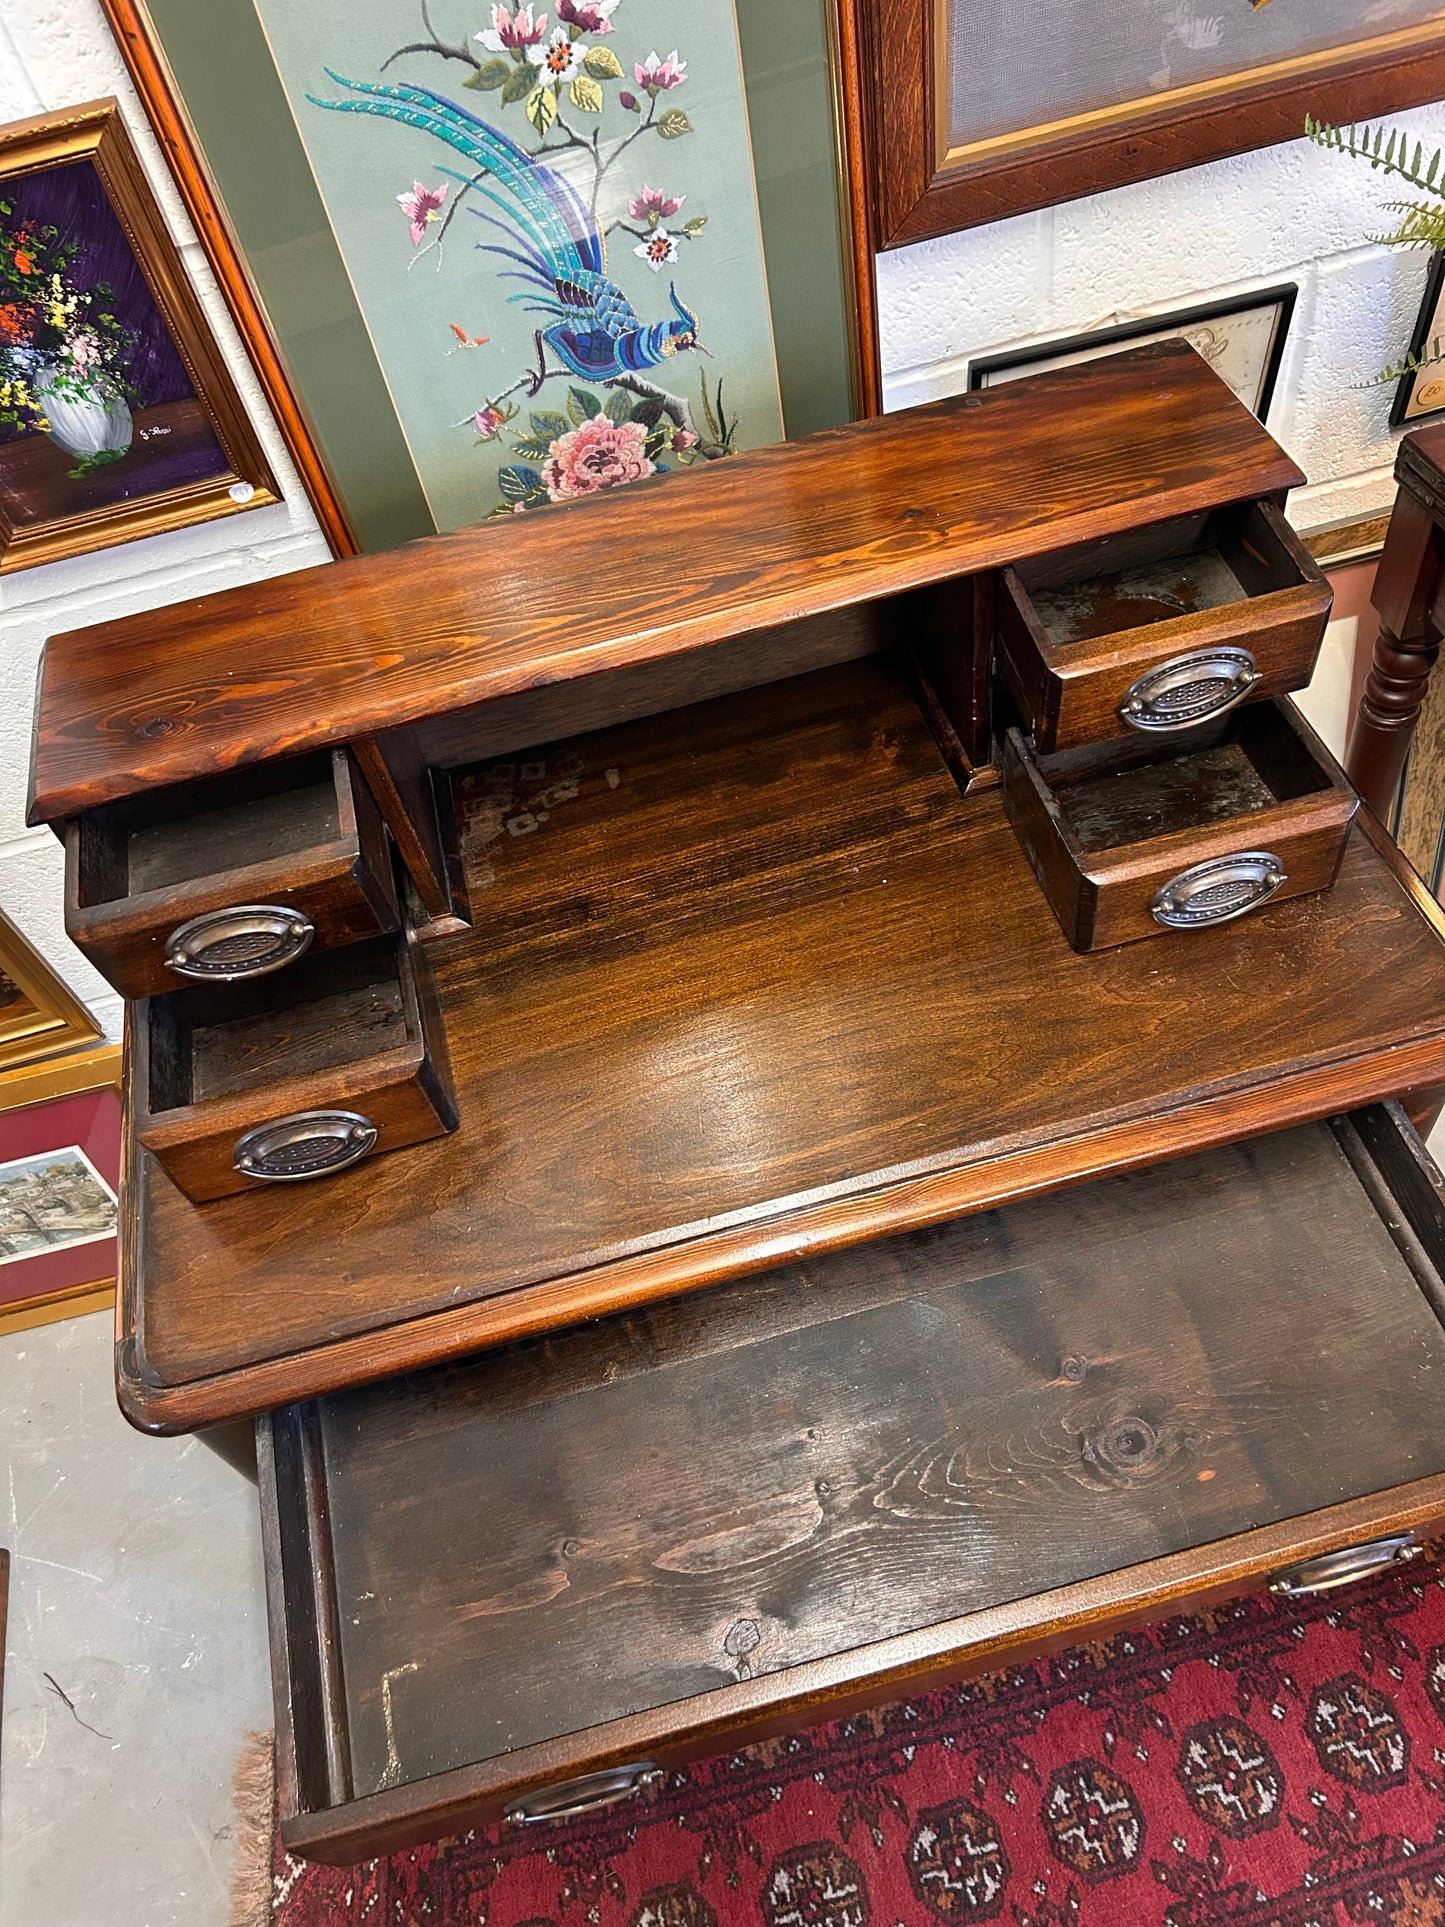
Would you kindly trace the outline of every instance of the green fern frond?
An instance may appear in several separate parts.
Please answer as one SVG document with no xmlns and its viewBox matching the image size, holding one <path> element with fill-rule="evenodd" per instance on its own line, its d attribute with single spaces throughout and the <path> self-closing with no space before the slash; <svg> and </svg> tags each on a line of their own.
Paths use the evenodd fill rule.
<svg viewBox="0 0 1445 1927">
<path fill-rule="evenodd" d="M 1398 362 L 1389 364 L 1374 379 L 1372 383 L 1356 385 L 1363 386 L 1376 386 L 1395 383 L 1405 375 L 1414 374 L 1445 359 L 1445 339 L 1437 335 L 1427 348 L 1408 355 Z"/>
<path fill-rule="evenodd" d="M 1367 236 L 1371 241 L 1394 248 L 1439 250 L 1445 248 L 1445 204 L 1395 201 L 1385 204 L 1388 210 L 1403 217 L 1394 232 Z"/>
<path fill-rule="evenodd" d="M 1305 125 L 1306 136 L 1320 147 L 1367 161 L 1372 168 L 1396 175 L 1421 191 L 1445 195 L 1445 180 L 1441 176 L 1442 151 L 1437 149 L 1427 166 L 1422 145 L 1417 139 L 1413 156 L 1409 155 L 1409 136 L 1403 130 L 1354 125 L 1344 128 L 1315 120 L 1307 114 Z"/>
</svg>

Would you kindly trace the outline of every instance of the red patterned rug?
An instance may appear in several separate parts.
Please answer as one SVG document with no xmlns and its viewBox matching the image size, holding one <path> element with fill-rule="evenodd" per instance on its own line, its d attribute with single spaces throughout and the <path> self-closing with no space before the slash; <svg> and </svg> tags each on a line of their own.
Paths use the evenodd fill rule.
<svg viewBox="0 0 1445 1927">
<path fill-rule="evenodd" d="M 1404 1573 L 1287 1611 L 1263 1597 L 1172 1621 L 693 1767 L 648 1802 L 537 1832 L 496 1827 L 347 1871 L 302 1865 L 275 1849 L 274 1927 L 715 1927 L 912 1927 L 1000 1920 L 1008 1927 L 1369 1927 L 1445 1927 L 1445 1571 L 1420 1564 Z"/>
</svg>

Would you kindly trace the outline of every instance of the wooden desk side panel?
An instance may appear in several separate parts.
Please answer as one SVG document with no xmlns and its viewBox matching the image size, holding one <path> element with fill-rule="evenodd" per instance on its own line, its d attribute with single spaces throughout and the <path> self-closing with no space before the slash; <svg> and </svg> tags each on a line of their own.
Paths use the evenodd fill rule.
<svg viewBox="0 0 1445 1927">
<path fill-rule="evenodd" d="M 1171 343 L 721 461 L 570 508 L 562 522 L 550 510 L 247 586 L 51 639 L 41 673 L 30 821 L 54 821 L 134 791 L 433 718 L 491 699 L 707 647 L 723 640 L 1231 500 L 1280 495 L 1304 478 L 1281 449 L 1187 344 Z"/>
</svg>

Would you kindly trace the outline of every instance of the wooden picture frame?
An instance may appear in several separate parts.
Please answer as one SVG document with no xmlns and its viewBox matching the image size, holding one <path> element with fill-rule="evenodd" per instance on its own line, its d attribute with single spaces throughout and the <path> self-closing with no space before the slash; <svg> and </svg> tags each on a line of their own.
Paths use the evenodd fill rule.
<svg viewBox="0 0 1445 1927">
<path fill-rule="evenodd" d="M 277 503 L 280 492 L 112 98 L 0 128 L 0 574 Z"/>
<path fill-rule="evenodd" d="M 1445 360 L 1422 368 L 1408 370 L 1397 383 L 1389 420 L 1390 428 L 1403 427 L 1445 411 Z M 1431 256 L 1421 303 L 1408 349 L 1411 358 L 1428 353 L 1432 343 L 1445 334 L 1445 252 L 1437 252 Z"/>
<path fill-rule="evenodd" d="M 844 126 L 854 203 L 853 254 L 860 289 L 870 288 L 875 253 L 1301 136 L 1306 114 L 1340 123 L 1370 118 L 1445 97 L 1445 18 L 1390 32 L 1367 32 L 1351 43 L 965 145 L 951 145 L 946 121 L 949 0 L 839 0 Z M 865 340 L 875 365 L 873 399 L 877 403 L 876 319 L 866 315 Z M 1018 34 L 1020 57 L 1027 58 L 1028 36 Z"/>
<path fill-rule="evenodd" d="M 973 358 L 968 367 L 968 389 L 975 392 L 1057 367 L 1096 359 L 1150 342 L 1178 338 L 1189 340 L 1261 422 L 1265 422 L 1278 377 L 1298 291 L 1297 283 L 1288 283 L 1163 314 L 1134 318 L 1110 326 Z M 1263 337 L 1232 357 L 1231 323 L 1243 325 Z M 1231 379 L 1237 361 L 1239 380 Z"/>
<path fill-rule="evenodd" d="M 113 1305 L 116 1284 L 121 1132 L 121 1047 L 104 1044 L 72 1055 L 51 1075 L 0 1077 L 0 1335 L 103 1310 Z M 57 1199 L 45 1200 L 43 1190 L 58 1177 L 68 1190 Z M 35 1177 L 42 1177 L 42 1197 L 35 1198 Z"/>
<path fill-rule="evenodd" d="M 3 1094 L 3 1074 L 21 1066 L 98 1042 L 103 1033 L 87 1009 L 9 919 L 0 911 L 0 1090 Z M 7 1108 L 0 1093 L 0 1111 Z"/>
</svg>

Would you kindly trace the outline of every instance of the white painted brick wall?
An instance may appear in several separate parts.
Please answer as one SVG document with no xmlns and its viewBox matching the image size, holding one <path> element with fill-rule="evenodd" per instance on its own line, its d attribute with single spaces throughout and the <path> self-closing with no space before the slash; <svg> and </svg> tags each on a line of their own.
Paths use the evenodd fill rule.
<svg viewBox="0 0 1445 1927">
<path fill-rule="evenodd" d="M 1269 424 L 1311 480 L 1291 501 L 1291 516 L 1302 528 L 1389 507 L 1395 442 L 1387 425 L 1392 389 L 1366 386 L 1382 366 L 1405 351 L 1422 294 L 1427 257 L 1372 246 L 1366 238 L 1392 224 L 1382 204 L 1396 189 L 1366 166 L 1300 140 L 885 254 L 878 269 L 886 405 L 895 409 L 962 390 L 971 356 L 1084 330 L 1107 319 L 1166 311 L 1292 279 L 1301 289 Z M 1431 148 L 1445 144 L 1445 104 L 1394 115 Z"/>
<path fill-rule="evenodd" d="M 326 561 L 329 553 L 131 87 L 97 0 L 0 0 L 0 123 L 111 94 L 117 98 L 197 291 L 286 498 L 277 506 L 0 577 L 0 907 L 39 947 L 115 1037 L 119 1035 L 121 1004 L 62 932 L 62 851 L 50 830 L 26 830 L 24 812 L 34 688 L 40 651 L 46 635 Z"/>
</svg>

